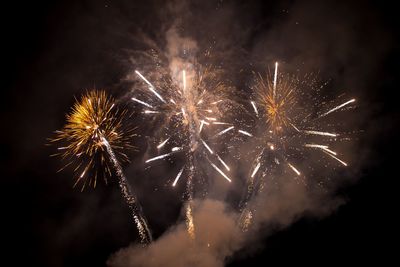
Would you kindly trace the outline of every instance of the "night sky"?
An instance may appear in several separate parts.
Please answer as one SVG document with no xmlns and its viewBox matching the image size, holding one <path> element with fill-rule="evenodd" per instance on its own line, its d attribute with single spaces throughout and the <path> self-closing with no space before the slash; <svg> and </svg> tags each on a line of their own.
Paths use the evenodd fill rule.
<svg viewBox="0 0 400 267">
<path fill-rule="evenodd" d="M 330 80 L 334 88 L 338 88 L 357 98 L 358 106 L 355 126 L 359 132 L 352 155 L 353 171 L 337 174 L 352 177 L 340 180 L 330 194 L 343 200 L 343 204 L 323 217 L 304 214 L 282 229 L 262 229 L 252 245 L 241 248 L 225 260 L 226 266 L 263 266 L 275 264 L 327 265 L 353 263 L 359 265 L 376 261 L 381 265 L 386 265 L 396 249 L 395 234 L 396 196 L 394 184 L 398 178 L 395 169 L 398 162 L 396 154 L 398 121 L 398 82 L 400 63 L 397 29 L 397 12 L 395 6 L 381 1 L 289 1 L 203 1 L 193 1 L 189 6 L 189 12 L 183 15 L 172 8 L 181 6 L 179 0 L 166 5 L 163 1 L 61 1 L 45 3 L 26 1 L 26 2 L 2 4 L 3 83 L 1 111 L 1 166 L 3 261 L 13 266 L 105 266 L 112 254 L 138 241 L 136 230 L 132 224 L 128 207 L 124 204 L 116 180 L 82 192 L 77 188 L 72 188 L 74 182 L 72 170 L 56 172 L 63 165 L 58 158 L 49 156 L 55 153 L 56 147 L 47 145 L 55 130 L 62 128 L 67 113 L 77 97 L 90 88 L 105 89 L 115 97 L 125 97 L 129 89 L 123 78 L 137 66 L 130 66 L 131 51 L 146 49 L 140 39 L 145 35 L 162 48 L 166 46 L 165 33 L 177 18 L 188 24 L 180 28 L 181 34 L 196 41 L 201 50 L 211 44 L 217 56 L 213 59 L 226 68 L 230 81 L 238 88 L 244 88 L 243 69 L 259 71 L 279 59 L 290 70 L 313 71 Z M 162 179 L 153 177 L 171 170 L 145 171 L 140 164 L 147 148 L 146 139 L 143 135 L 136 140 L 137 150 L 129 153 L 133 164 L 125 167 L 128 177 L 139 177 L 132 180 L 156 238 L 160 236 L 181 217 L 181 197 L 167 187 L 158 185 Z M 148 134 L 150 130 L 142 125 L 143 120 L 137 119 L 139 130 Z M 161 200 L 164 209 L 159 208 L 160 203 L 149 195 Z"/>
</svg>

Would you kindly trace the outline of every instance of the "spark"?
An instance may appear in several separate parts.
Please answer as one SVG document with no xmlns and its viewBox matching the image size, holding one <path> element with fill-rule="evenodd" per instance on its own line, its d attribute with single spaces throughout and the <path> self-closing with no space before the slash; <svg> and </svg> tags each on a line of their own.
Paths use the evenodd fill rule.
<svg viewBox="0 0 400 267">
<path fill-rule="evenodd" d="M 301 174 L 292 164 L 288 163 L 288 166 L 299 176 Z"/>
<path fill-rule="evenodd" d="M 234 126 L 230 126 L 232 127 L 229 127 L 223 130 L 217 134 L 219 136 L 224 134 L 233 129 L 234 129 Z"/>
<path fill-rule="evenodd" d="M 145 163 L 147 163 L 157 160 L 165 158 L 173 154 L 171 151 L 170 153 L 168 153 L 158 156 L 151 158 L 145 161 Z"/>
<path fill-rule="evenodd" d="M 199 134 L 201 132 L 204 124 L 209 125 L 210 123 L 203 120 L 201 120 L 200 123 L 201 123 L 199 129 Z"/>
<path fill-rule="evenodd" d="M 212 154 L 214 154 L 214 153 L 210 147 L 209 147 L 205 141 L 201 139 L 201 141 L 208 151 Z"/>
<path fill-rule="evenodd" d="M 149 110 L 145 110 L 144 113 L 147 114 L 156 114 L 160 112 L 157 111 Z"/>
<path fill-rule="evenodd" d="M 305 147 L 318 148 L 319 148 L 334 155 L 337 155 L 337 153 L 329 149 L 329 147 L 325 145 L 311 144 L 305 144 Z"/>
<path fill-rule="evenodd" d="M 338 135 L 335 133 L 323 132 L 319 131 L 309 130 L 305 130 L 302 132 L 309 134 L 315 135 L 328 136 L 335 137 Z"/>
<path fill-rule="evenodd" d="M 155 87 L 142 75 L 139 71 L 135 70 L 135 73 L 146 82 L 149 86 L 149 90 L 158 97 L 161 101 L 165 103 L 165 100 L 160 96 L 162 95 L 159 95 L 155 89 Z"/>
<path fill-rule="evenodd" d="M 174 187 L 175 187 L 184 170 L 184 166 L 179 172 L 176 177 L 172 185 Z"/>
<path fill-rule="evenodd" d="M 182 71 L 183 81 L 183 90 L 186 91 L 186 74 L 185 70 Z"/>
<path fill-rule="evenodd" d="M 251 103 L 256 114 L 258 115 L 258 111 L 256 105 L 254 101 L 251 101 Z"/>
<path fill-rule="evenodd" d="M 274 145 L 271 145 L 269 146 L 271 150 L 274 150 L 275 149 Z"/>
<path fill-rule="evenodd" d="M 246 131 L 242 130 L 238 130 L 238 132 L 244 135 L 246 135 L 252 137 L 253 135 Z"/>
<path fill-rule="evenodd" d="M 213 120 L 212 124 L 219 125 L 230 125 L 231 123 L 222 122 L 214 121 Z"/>
<path fill-rule="evenodd" d="M 206 119 L 212 121 L 216 121 L 217 119 L 213 117 L 205 117 Z"/>
<path fill-rule="evenodd" d="M 134 101 L 139 103 L 150 108 L 152 108 L 154 107 L 149 104 L 143 101 L 133 97 L 131 99 Z"/>
<path fill-rule="evenodd" d="M 259 161 L 258 163 L 254 169 L 251 175 L 252 178 L 255 176 L 259 169 L 261 165 L 261 164 Z"/>
<path fill-rule="evenodd" d="M 339 162 L 343 165 L 346 166 L 348 166 L 348 164 L 335 156 L 331 154 L 324 151 L 324 153 L 325 153 Z"/>
<path fill-rule="evenodd" d="M 273 84 L 273 99 L 275 99 L 276 91 L 277 80 L 278 68 L 278 62 L 276 62 L 275 65 L 274 79 Z"/>
<path fill-rule="evenodd" d="M 157 147 L 159 149 L 163 147 L 168 141 L 170 138 L 168 138 L 166 139 L 160 143 Z"/>
<path fill-rule="evenodd" d="M 336 107 L 321 115 L 320 118 L 325 116 L 345 106 L 356 101 L 355 99 L 352 99 Z"/>
<path fill-rule="evenodd" d="M 223 164 L 227 171 L 230 171 L 230 169 L 228 165 L 221 159 L 219 155 L 217 155 L 218 160 Z"/>
<path fill-rule="evenodd" d="M 210 161 L 209 163 L 210 163 L 212 167 L 220 173 L 227 181 L 231 182 L 231 179 L 221 170 L 214 164 Z"/>
</svg>

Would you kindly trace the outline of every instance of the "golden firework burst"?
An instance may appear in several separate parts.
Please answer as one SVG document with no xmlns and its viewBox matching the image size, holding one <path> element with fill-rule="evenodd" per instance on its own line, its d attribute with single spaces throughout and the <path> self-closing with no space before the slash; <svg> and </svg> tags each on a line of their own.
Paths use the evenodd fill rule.
<svg viewBox="0 0 400 267">
<path fill-rule="evenodd" d="M 124 124 L 124 120 L 127 116 L 127 110 L 119 111 L 115 106 L 114 99 L 107 96 L 106 92 L 93 90 L 88 92 L 76 101 L 71 111 L 66 117 L 66 123 L 62 130 L 56 132 L 56 137 L 50 142 L 59 142 L 66 145 L 58 147 L 59 153 L 56 154 L 69 161 L 61 170 L 70 165 L 74 165 L 74 171 L 79 175 L 74 186 L 83 180 L 82 189 L 87 185 L 95 187 L 97 182 L 97 176 L 101 174 L 107 183 L 107 177 L 111 175 L 110 164 L 105 145 L 104 140 L 106 140 L 120 161 L 128 161 L 128 157 L 124 152 L 125 149 L 132 148 L 131 142 L 133 134 L 133 129 L 126 128 Z M 97 168 L 99 164 L 104 168 Z"/>
<path fill-rule="evenodd" d="M 293 87 L 289 79 L 284 79 L 277 83 L 275 78 L 272 82 L 270 78 L 266 83 L 260 74 L 255 84 L 255 89 L 259 97 L 258 96 L 259 105 L 264 107 L 265 116 L 269 129 L 275 133 L 282 132 L 286 127 L 290 125 L 291 120 L 289 114 L 295 103 L 295 99 L 294 94 Z"/>
</svg>

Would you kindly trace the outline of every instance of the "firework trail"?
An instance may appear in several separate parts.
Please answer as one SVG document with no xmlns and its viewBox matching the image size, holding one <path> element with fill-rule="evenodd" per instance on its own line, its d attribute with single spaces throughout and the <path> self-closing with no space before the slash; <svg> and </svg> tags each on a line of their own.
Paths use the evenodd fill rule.
<svg viewBox="0 0 400 267">
<path fill-rule="evenodd" d="M 107 176 L 111 176 L 111 167 L 115 170 L 121 191 L 125 200 L 132 212 L 133 218 L 139 232 L 142 243 L 146 244 L 152 241 L 151 233 L 144 216 L 140 205 L 122 170 L 118 157 L 125 161 L 129 160 L 123 150 L 132 146 L 130 141 L 134 134 L 132 133 L 133 129 L 125 129 L 123 123 L 124 118 L 128 114 L 125 110 L 121 112 L 116 110 L 113 98 L 108 98 L 104 91 L 90 91 L 74 104 L 71 113 L 67 115 L 67 123 L 62 130 L 56 132 L 57 136 L 52 142 L 66 142 L 68 145 L 58 148 L 60 157 L 71 160 L 64 167 L 71 165 L 76 165 L 74 171 L 80 175 L 74 185 L 75 187 L 79 182 L 83 182 L 82 191 L 87 183 L 95 187 L 97 182 L 98 170 L 103 170 L 102 175 L 107 183 Z M 90 174 L 94 171 L 94 176 Z"/>
<path fill-rule="evenodd" d="M 325 84 L 321 85 L 314 77 L 306 76 L 302 80 L 294 76 L 283 75 L 278 73 L 278 65 L 276 61 L 273 75 L 269 74 L 266 80 L 260 75 L 257 76 L 254 88 L 255 94 L 254 100 L 250 101 L 251 108 L 254 112 L 254 120 L 256 125 L 261 125 L 262 129 L 259 133 L 251 133 L 241 129 L 237 131 L 245 137 L 254 139 L 258 144 L 253 152 L 255 155 L 247 182 L 247 189 L 240 204 L 241 214 L 239 223 L 244 231 L 248 229 L 255 214 L 249 203 L 255 196 L 264 190 L 267 179 L 271 181 L 285 173 L 291 174 L 294 178 L 307 185 L 306 173 L 297 166 L 296 162 L 306 162 L 309 169 L 313 169 L 314 161 L 308 160 L 314 152 L 322 153 L 317 156 L 324 159 L 326 167 L 330 167 L 332 163 L 329 159 L 335 162 L 333 168 L 337 165 L 348 166 L 346 162 L 339 158 L 339 153 L 332 150 L 329 146 L 346 139 L 334 131 L 326 131 L 322 128 L 332 128 L 332 124 L 320 120 L 322 118 L 341 110 L 355 102 L 354 98 L 338 104 L 339 100 L 327 101 L 320 95 L 319 91 Z"/>
<path fill-rule="evenodd" d="M 186 212 L 185 216 L 189 235 L 194 238 L 195 234 L 195 226 L 193 216 L 193 203 L 195 184 L 202 183 L 204 191 L 206 181 L 199 179 L 194 180 L 202 170 L 200 162 L 206 162 L 223 178 L 231 182 L 227 172 L 231 171 L 228 165 L 214 150 L 211 145 L 212 141 L 221 136 L 226 134 L 234 128 L 231 124 L 219 120 L 225 103 L 217 95 L 226 89 L 224 85 L 217 81 L 218 71 L 210 67 L 203 69 L 199 64 L 194 65 L 187 63 L 185 68 L 180 69 L 175 76 L 170 74 L 169 70 L 160 67 L 157 71 L 156 85 L 137 69 L 135 73 L 141 82 L 140 89 L 132 100 L 146 109 L 142 113 L 152 116 L 161 116 L 163 121 L 161 137 L 156 146 L 159 155 L 146 160 L 145 163 L 168 159 L 179 153 L 184 156 L 184 161 L 175 178 L 171 180 L 171 184 L 174 188 L 185 175 L 186 179 L 186 188 L 184 197 L 187 201 Z M 214 135 L 208 134 L 207 128 L 222 127 L 227 127 Z"/>
</svg>

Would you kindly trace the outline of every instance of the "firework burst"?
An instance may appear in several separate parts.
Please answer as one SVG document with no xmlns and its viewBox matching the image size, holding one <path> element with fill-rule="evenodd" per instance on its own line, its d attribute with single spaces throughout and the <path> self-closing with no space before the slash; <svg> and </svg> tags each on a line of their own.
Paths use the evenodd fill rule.
<svg viewBox="0 0 400 267">
<path fill-rule="evenodd" d="M 151 234 L 140 206 L 122 170 L 120 161 L 128 161 L 128 157 L 124 152 L 125 149 L 132 148 L 131 141 L 134 135 L 132 128 L 125 128 L 124 121 L 128 115 L 126 110 L 121 111 L 117 110 L 113 99 L 108 97 L 104 91 L 90 91 L 74 104 L 71 113 L 67 115 L 67 122 L 62 130 L 56 132 L 56 137 L 51 142 L 61 142 L 67 144 L 58 148 L 60 157 L 70 160 L 63 168 L 74 164 L 74 171 L 79 175 L 74 185 L 76 185 L 82 180 L 82 190 L 85 188 L 86 184 L 96 186 L 98 175 L 100 171 L 106 183 L 108 177 L 112 175 L 112 170 L 114 170 L 118 178 L 120 188 L 125 200 L 131 209 L 133 217 L 143 243 L 147 243 L 151 241 Z"/>
<path fill-rule="evenodd" d="M 202 69 L 199 64 L 193 65 L 187 64 L 179 70 L 175 76 L 171 75 L 167 68 L 158 70 L 157 74 L 156 85 L 149 81 L 139 70 L 134 71 L 142 84 L 140 89 L 132 99 L 136 103 L 142 106 L 146 115 L 162 117 L 162 129 L 157 136 L 155 145 L 158 155 L 146 160 L 146 164 L 151 164 L 155 161 L 169 159 L 173 157 L 183 156 L 182 164 L 175 177 L 170 178 L 171 186 L 175 187 L 183 177 L 186 177 L 186 185 L 185 198 L 188 202 L 186 210 L 186 219 L 189 236 L 194 237 L 195 226 L 192 214 L 193 210 L 194 184 L 202 184 L 205 191 L 207 181 L 201 173 L 205 171 L 201 167 L 204 162 L 221 177 L 231 183 L 229 175 L 230 167 L 214 149 L 212 145 L 219 137 L 228 133 L 234 128 L 231 124 L 220 120 L 228 103 L 220 97 L 228 89 L 224 84 L 218 81 L 219 71 L 210 67 Z M 218 133 L 211 135 L 208 129 L 212 128 Z M 195 180 L 195 176 L 200 178 Z"/>
<path fill-rule="evenodd" d="M 278 63 L 275 63 L 274 74 L 269 74 L 265 80 L 262 75 L 256 75 L 254 90 L 254 100 L 249 102 L 254 115 L 254 123 L 260 127 L 259 132 L 253 133 L 242 130 L 238 131 L 243 135 L 253 139 L 257 144 L 251 153 L 255 154 L 247 183 L 247 190 L 242 200 L 241 207 L 242 212 L 240 222 L 242 229 L 247 230 L 255 214 L 248 202 L 264 189 L 267 179 L 271 181 L 287 173 L 302 183 L 307 184 L 306 174 L 312 175 L 316 160 L 308 160 L 315 157 L 314 153 L 318 153 L 318 162 L 322 162 L 326 168 L 345 167 L 349 165 L 342 159 L 340 154 L 332 149 L 337 143 L 349 139 L 344 133 L 339 134 L 335 129 L 335 124 L 325 120 L 332 114 L 350 107 L 356 99 L 344 100 L 337 98 L 329 102 L 319 93 L 325 84 L 319 83 L 317 79 L 311 75 L 305 76 L 302 80 L 295 76 L 291 76 L 278 73 Z M 297 165 L 306 166 L 306 170 L 302 170 Z"/>
</svg>

